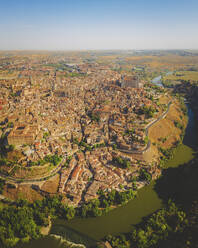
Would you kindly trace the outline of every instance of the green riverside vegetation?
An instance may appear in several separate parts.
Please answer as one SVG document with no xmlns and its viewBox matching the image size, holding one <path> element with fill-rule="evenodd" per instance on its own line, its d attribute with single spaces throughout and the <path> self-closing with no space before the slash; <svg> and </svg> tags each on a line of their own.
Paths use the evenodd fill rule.
<svg viewBox="0 0 198 248">
<path fill-rule="evenodd" d="M 136 247 L 140 248 L 159 247 L 160 241 L 166 239 L 169 235 L 177 233 L 181 233 L 187 225 L 188 223 L 185 212 L 179 209 L 174 203 L 170 201 L 167 207 L 160 210 L 148 217 L 141 223 L 133 227 L 131 232 L 126 234 L 121 234 L 116 236 L 108 235 L 105 240 L 109 241 L 109 242 L 113 248 L 130 248 Z"/>
<path fill-rule="evenodd" d="M 108 193 L 101 191 L 98 192 L 99 197 L 88 202 L 79 207 L 75 208 L 62 203 L 62 196 L 46 197 L 42 200 L 37 200 L 33 203 L 30 203 L 26 200 L 21 199 L 17 200 L 14 204 L 6 206 L 0 210 L 0 242 L 6 247 L 12 247 L 19 242 L 26 242 L 32 239 L 37 239 L 41 237 L 40 228 L 43 226 L 47 226 L 49 223 L 48 217 L 55 218 L 60 218 L 68 221 L 72 219 L 77 216 L 80 217 L 94 217 L 99 216 L 110 211 L 112 206 L 116 206 L 126 204 L 127 202 L 135 197 L 137 193 L 135 189 L 129 189 L 129 190 L 117 192 L 119 191 L 114 190 Z M 4 183 L 2 180 L 1 182 L 2 186 Z"/>
</svg>

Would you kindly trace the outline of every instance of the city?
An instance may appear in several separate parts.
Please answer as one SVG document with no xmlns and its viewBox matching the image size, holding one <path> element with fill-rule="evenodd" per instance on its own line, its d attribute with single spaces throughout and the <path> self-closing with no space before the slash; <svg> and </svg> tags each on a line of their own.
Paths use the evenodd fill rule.
<svg viewBox="0 0 198 248">
<path fill-rule="evenodd" d="M 32 0 L 4 1 L 0 0 L 0 31 L 1 35 L 0 44 L 0 248 L 176 248 L 180 247 L 191 248 L 198 248 L 198 185 L 197 181 L 198 173 L 198 40 L 197 29 L 198 17 L 197 13 L 198 2 L 194 0 L 171 1 L 89 0 Z"/>
</svg>

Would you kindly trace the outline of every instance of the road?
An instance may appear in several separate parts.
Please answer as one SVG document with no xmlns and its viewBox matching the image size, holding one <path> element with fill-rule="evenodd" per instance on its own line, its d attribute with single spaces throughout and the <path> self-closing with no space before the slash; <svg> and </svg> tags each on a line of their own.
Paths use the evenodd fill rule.
<svg viewBox="0 0 198 248">
<path fill-rule="evenodd" d="M 145 132 L 146 136 L 148 136 L 149 129 L 156 123 L 162 119 L 166 117 L 165 116 L 168 114 L 171 104 L 172 104 L 171 100 L 168 104 L 168 108 L 167 109 L 162 115 L 152 122 L 146 127 Z M 149 149 L 151 145 L 151 141 L 149 140 L 146 146 L 143 150 L 136 150 L 134 149 L 132 150 L 118 149 L 119 151 L 130 154 L 142 154 Z"/>
<path fill-rule="evenodd" d="M 17 179 L 13 177 L 5 175 L 6 174 L 0 173 L 0 178 L 4 179 L 11 182 L 18 184 L 24 184 L 38 182 L 47 180 L 47 178 L 48 178 L 59 172 L 63 166 L 65 162 L 65 161 L 64 157 L 63 159 L 59 165 L 51 171 L 50 172 L 49 174 L 43 177 L 30 179 L 18 178 Z"/>
</svg>

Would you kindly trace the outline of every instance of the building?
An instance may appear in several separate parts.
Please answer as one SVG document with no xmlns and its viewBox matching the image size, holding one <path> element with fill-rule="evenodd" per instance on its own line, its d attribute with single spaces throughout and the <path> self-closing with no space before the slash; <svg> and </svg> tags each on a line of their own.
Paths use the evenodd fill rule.
<svg viewBox="0 0 198 248">
<path fill-rule="evenodd" d="M 126 87 L 137 88 L 141 88 L 142 86 L 142 85 L 138 77 L 139 76 L 122 76 L 121 81 L 121 87 Z"/>
<path fill-rule="evenodd" d="M 21 124 L 16 126 L 15 126 L 9 134 L 8 137 L 8 144 L 11 145 L 17 145 L 30 144 L 34 143 L 37 133 L 38 135 L 39 127 L 35 125 L 31 125 Z"/>
</svg>

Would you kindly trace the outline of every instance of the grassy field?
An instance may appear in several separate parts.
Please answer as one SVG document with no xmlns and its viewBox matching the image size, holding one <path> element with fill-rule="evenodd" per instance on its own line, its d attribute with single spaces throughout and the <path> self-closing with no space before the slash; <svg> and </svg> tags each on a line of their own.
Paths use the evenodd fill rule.
<svg viewBox="0 0 198 248">
<path fill-rule="evenodd" d="M 198 71 L 177 71 L 177 72 L 171 75 L 164 76 L 164 80 L 172 80 L 176 81 L 181 80 L 185 80 L 198 81 Z"/>
</svg>

